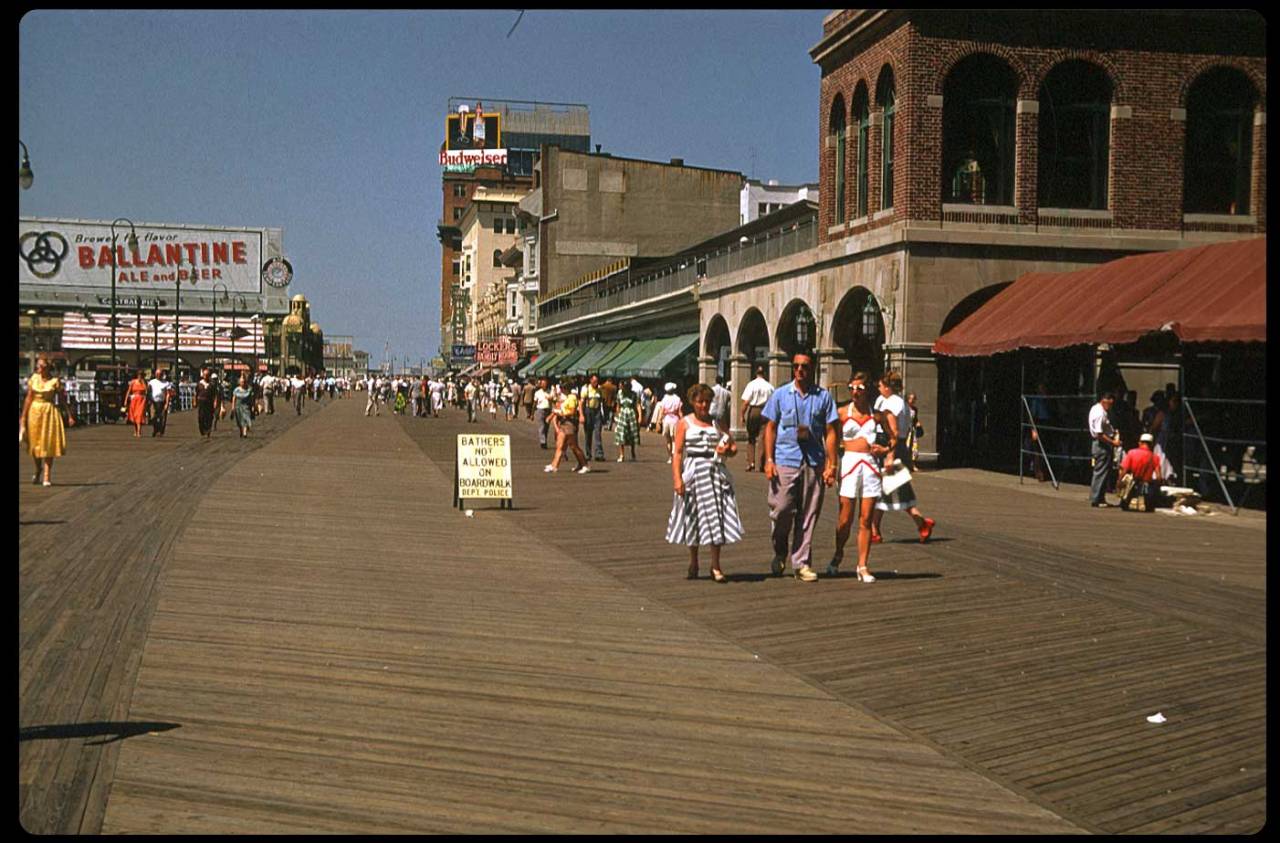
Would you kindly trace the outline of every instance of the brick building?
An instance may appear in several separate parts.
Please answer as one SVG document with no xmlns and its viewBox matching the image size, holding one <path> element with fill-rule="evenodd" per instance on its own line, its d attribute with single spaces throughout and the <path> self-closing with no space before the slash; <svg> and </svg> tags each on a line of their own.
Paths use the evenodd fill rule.
<svg viewBox="0 0 1280 843">
<path fill-rule="evenodd" d="M 442 163 L 442 216 L 437 225 L 437 236 L 441 244 L 440 317 L 442 353 L 446 353 L 453 342 L 463 342 L 467 323 L 454 320 L 455 300 L 466 303 L 471 296 L 462 286 L 462 220 L 478 188 L 525 193 L 533 186 L 533 162 L 542 143 L 554 143 L 569 149 L 587 152 L 590 144 L 589 115 L 586 105 L 508 100 L 486 100 L 476 103 L 476 113 L 483 112 L 490 124 L 487 138 L 478 147 L 462 144 L 465 148 L 486 150 L 505 160 L 502 164 Z M 447 140 L 441 146 L 441 154 L 460 146 L 449 135 L 457 132 L 456 107 L 470 98 L 450 98 L 445 132 Z M 478 302 L 468 302 L 473 308 Z"/>
<path fill-rule="evenodd" d="M 812 335 L 824 384 L 842 384 L 851 369 L 897 368 L 920 399 L 922 422 L 931 435 L 922 447 L 982 460 L 982 430 L 1006 426 L 1007 418 L 975 423 L 973 413 L 985 412 L 971 390 L 993 388 L 991 372 L 972 371 L 932 353 L 933 341 L 1026 271 L 1067 271 L 1128 255 L 1261 235 L 1266 231 L 1265 23 L 1256 13 L 1205 11 L 1011 11 L 839 10 L 828 16 L 810 58 L 820 67 L 819 241 L 812 251 L 702 288 L 703 337 L 718 314 L 726 320 L 739 365 L 765 341 L 776 364 L 787 358 L 798 335 Z M 1118 361 L 1155 381 L 1177 361 Z M 1017 373 L 1014 369 L 1011 428 L 1017 430 Z"/>
</svg>

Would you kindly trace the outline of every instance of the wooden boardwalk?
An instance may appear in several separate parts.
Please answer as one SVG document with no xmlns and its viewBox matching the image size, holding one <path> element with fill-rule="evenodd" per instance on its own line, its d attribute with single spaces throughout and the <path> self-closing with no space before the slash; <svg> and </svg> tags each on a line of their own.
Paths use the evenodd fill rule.
<svg viewBox="0 0 1280 843">
<path fill-rule="evenodd" d="M 22 599 L 20 797 L 26 829 L 122 832 L 612 832 L 1009 833 L 1254 830 L 1265 821 L 1265 530 L 1114 512 L 969 481 L 923 476 L 918 486 L 925 509 L 942 523 L 929 547 L 906 541 L 906 516 L 890 516 L 872 564 L 882 581 L 866 587 L 845 576 L 806 585 L 765 576 L 769 556 L 762 476 L 737 476 L 748 540 L 724 552 L 730 585 L 684 581 L 685 551 L 662 543 L 671 476 L 655 436 L 646 435 L 640 464 L 599 463 L 591 476 L 545 475 L 530 423 L 361 417 L 362 402 L 348 400 L 264 427 L 261 440 L 189 444 L 222 454 L 182 496 L 189 510 L 169 538 L 148 539 L 127 585 L 35 538 L 54 526 L 103 533 L 106 501 L 21 503 Z M 516 511 L 480 508 L 470 520 L 449 507 L 453 433 L 495 429 L 514 434 Z M 1162 547 L 1176 560 L 1208 542 L 1200 572 L 1163 565 L 1158 550 L 1133 560 L 1131 547 Z M 116 438 L 100 457 L 102 477 L 140 474 Z M 59 707 L 62 665 L 87 676 Z M 829 552 L 835 497 L 825 512 L 817 550 Z M 146 460 L 192 459 L 179 444 Z M 55 605 L 74 594 L 86 607 L 78 613 Z M 57 469 L 72 481 L 78 450 Z M 1162 727 L 1144 720 L 1157 709 L 1170 718 Z M 97 489 L 52 489 L 65 498 Z"/>
<path fill-rule="evenodd" d="M 27 830 L 38 833 L 77 833 L 97 830 L 121 739 L 139 728 L 127 724 L 131 698 L 164 567 L 174 543 L 219 475 L 241 457 L 276 439 L 296 421 L 293 411 L 258 418 L 252 439 L 239 440 L 230 420 L 221 420 L 212 442 L 200 441 L 194 412 L 172 414 L 165 437 L 153 439 L 147 426 L 138 441 L 127 424 L 76 427 L 68 430 L 68 455 L 55 461 L 52 488 L 31 486 L 32 462 L 20 444 L 18 464 L 19 554 L 19 783 L 20 819 Z"/>
</svg>

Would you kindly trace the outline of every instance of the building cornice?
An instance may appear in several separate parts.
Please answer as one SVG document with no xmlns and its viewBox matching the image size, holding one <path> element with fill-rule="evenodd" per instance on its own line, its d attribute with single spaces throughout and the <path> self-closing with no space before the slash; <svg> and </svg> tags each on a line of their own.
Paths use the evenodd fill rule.
<svg viewBox="0 0 1280 843">
<path fill-rule="evenodd" d="M 809 51 L 812 61 L 820 66 L 831 59 L 839 52 L 854 52 L 862 45 L 871 43 L 892 31 L 908 19 L 909 11 L 894 9 L 864 9 L 854 11 L 845 23 L 825 37 Z"/>
</svg>

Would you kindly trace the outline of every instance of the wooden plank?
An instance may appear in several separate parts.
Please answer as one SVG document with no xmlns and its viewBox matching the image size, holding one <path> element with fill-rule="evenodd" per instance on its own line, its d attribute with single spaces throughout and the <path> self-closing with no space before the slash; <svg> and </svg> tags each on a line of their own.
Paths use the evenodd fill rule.
<svg viewBox="0 0 1280 843">
<path fill-rule="evenodd" d="M 244 816 L 264 817 L 264 827 L 324 832 L 345 829 L 354 817 L 374 831 L 565 832 L 953 831 L 1079 829 L 763 659 L 571 554 L 547 545 L 495 508 L 469 519 L 449 508 L 448 474 L 424 458 L 396 419 L 366 418 L 340 405 L 233 466 L 209 491 L 173 550 L 132 700 L 131 717 L 180 721 L 181 729 L 124 742 L 103 827 L 108 832 L 235 831 Z M 230 517 L 259 540 L 230 547 L 216 545 L 217 525 Z M 888 792 L 858 785 L 864 773 L 886 782 Z M 820 801 L 810 798 L 814 781 L 829 792 Z"/>
</svg>

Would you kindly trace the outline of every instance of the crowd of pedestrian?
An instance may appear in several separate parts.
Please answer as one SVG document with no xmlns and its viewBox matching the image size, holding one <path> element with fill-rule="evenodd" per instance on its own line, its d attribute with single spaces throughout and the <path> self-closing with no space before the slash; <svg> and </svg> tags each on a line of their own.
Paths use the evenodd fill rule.
<svg viewBox="0 0 1280 843">
<path fill-rule="evenodd" d="M 699 547 L 709 547 L 711 576 L 717 583 L 727 580 L 720 566 L 720 548 L 744 537 L 734 484 L 725 462 L 739 451 L 728 424 L 732 402 L 740 400 L 747 433 L 747 470 L 766 473 L 773 553 L 770 569 L 777 576 L 788 570 L 804 583 L 819 579 L 811 564 L 813 539 L 827 487 L 838 485 L 841 510 L 828 575 L 836 575 L 855 521 L 858 527 L 857 579 L 867 583 L 876 581 L 868 566 L 871 545 L 883 541 L 879 527 L 886 511 L 904 511 L 913 518 L 921 543 L 929 539 L 936 522 L 921 513 L 910 479 L 920 434 L 914 395 L 902 398 L 900 374 L 889 371 L 877 384 L 861 371 L 849 381 L 853 400 L 839 412 L 830 392 L 815 383 L 813 356 L 798 353 L 792 360 L 792 380 L 775 389 L 762 365 L 737 397 L 719 377 L 711 384 L 695 384 L 682 391 L 677 382 L 643 384 L 638 378 L 587 377 L 508 379 L 425 375 L 418 381 L 372 375 L 360 386 L 367 392 L 366 415 L 379 415 L 383 405 L 419 416 L 438 417 L 444 405 L 459 409 L 471 423 L 487 412 L 492 419 L 533 421 L 540 448 L 552 452 L 544 471 L 555 474 L 570 455 L 574 474 L 591 474 L 593 462 L 606 461 L 605 433 L 611 433 L 617 462 L 634 461 L 642 432 L 660 435 L 672 470 L 673 499 L 666 530 L 666 541 L 689 547 L 688 576 L 699 576 Z M 882 495 L 881 476 L 893 476 L 892 480 Z"/>
<path fill-rule="evenodd" d="M 352 387 L 348 379 L 321 372 L 278 377 L 266 372 L 234 374 L 204 366 L 192 387 L 197 429 L 202 440 L 210 441 L 219 421 L 230 415 L 241 438 L 249 437 L 256 416 L 274 413 L 277 396 L 292 404 L 299 415 L 307 401 L 342 399 Z M 24 383 L 25 395 L 20 413 L 19 436 L 37 465 L 33 483 L 51 486 L 52 460 L 66 453 L 65 427 L 76 424 L 75 401 L 68 400 L 68 392 L 74 392 L 74 379 L 54 377 L 50 361 L 42 356 L 36 360 L 36 372 Z M 121 410 L 134 438 L 141 439 L 143 425 L 150 425 L 152 439 L 165 436 L 171 414 L 180 408 L 178 383 L 173 382 L 167 369 L 157 368 L 150 372 L 135 368 L 121 395 Z M 180 384 L 184 390 L 189 384 L 184 374 Z"/>
</svg>

